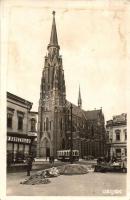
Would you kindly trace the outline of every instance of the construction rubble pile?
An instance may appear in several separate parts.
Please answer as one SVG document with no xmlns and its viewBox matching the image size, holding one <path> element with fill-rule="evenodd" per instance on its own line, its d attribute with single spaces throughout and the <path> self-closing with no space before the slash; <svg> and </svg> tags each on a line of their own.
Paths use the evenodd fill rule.
<svg viewBox="0 0 130 200">
<path fill-rule="evenodd" d="M 55 177 L 59 176 L 60 174 L 59 175 L 59 171 L 56 167 L 52 167 L 52 168 L 40 171 L 39 170 L 36 174 L 32 175 L 27 179 L 24 179 L 26 180 L 20 183 L 23 184 L 34 185 L 37 184 L 47 184 L 51 182 L 48 178 Z"/>
<path fill-rule="evenodd" d="M 51 182 L 49 178 L 56 177 L 60 175 L 69 175 L 84 174 L 88 173 L 88 171 L 87 166 L 78 164 L 67 164 L 67 165 L 55 167 L 49 168 L 51 169 L 47 169 L 40 171 L 39 171 L 33 175 L 32 175 L 27 179 L 26 179 L 22 182 L 20 183 L 23 184 L 33 185 L 40 184 L 47 184 Z"/>
</svg>

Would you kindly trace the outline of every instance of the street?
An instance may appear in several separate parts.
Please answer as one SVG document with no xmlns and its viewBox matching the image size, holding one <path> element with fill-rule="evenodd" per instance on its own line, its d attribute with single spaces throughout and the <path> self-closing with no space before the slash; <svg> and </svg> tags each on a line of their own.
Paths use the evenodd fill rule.
<svg viewBox="0 0 130 200">
<path fill-rule="evenodd" d="M 26 177 L 26 172 L 8 173 L 7 176 L 7 195 L 12 196 L 105 196 L 103 195 L 110 196 L 125 196 L 126 194 L 126 180 L 127 174 L 121 173 L 98 173 L 90 171 L 89 173 L 81 175 L 71 175 L 69 176 L 65 175 L 61 175 L 57 177 L 53 178 L 50 178 L 51 183 L 47 184 L 35 185 L 24 185 L 19 183 L 24 180 L 27 176 Z M 30 174 L 34 174 L 35 172 L 34 171 Z"/>
</svg>

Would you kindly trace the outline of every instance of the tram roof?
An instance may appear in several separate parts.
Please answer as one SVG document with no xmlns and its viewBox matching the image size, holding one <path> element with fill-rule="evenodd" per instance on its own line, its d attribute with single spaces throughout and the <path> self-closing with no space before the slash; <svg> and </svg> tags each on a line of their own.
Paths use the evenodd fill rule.
<svg viewBox="0 0 130 200">
<path fill-rule="evenodd" d="M 70 149 L 66 150 L 58 150 L 59 153 L 60 151 L 62 152 L 65 151 L 63 152 L 67 151 L 65 152 L 70 151 Z M 75 151 L 80 151 L 78 150 L 72 150 Z"/>
</svg>

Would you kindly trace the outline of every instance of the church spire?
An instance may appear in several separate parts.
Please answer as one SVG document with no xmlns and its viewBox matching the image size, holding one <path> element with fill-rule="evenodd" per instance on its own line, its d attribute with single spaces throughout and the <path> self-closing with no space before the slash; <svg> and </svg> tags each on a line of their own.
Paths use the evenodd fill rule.
<svg viewBox="0 0 130 200">
<path fill-rule="evenodd" d="M 59 48 L 57 34 L 56 26 L 55 19 L 55 11 L 52 12 L 53 16 L 53 19 L 51 33 L 50 42 L 48 46 L 49 47 L 54 46 Z"/>
<path fill-rule="evenodd" d="M 79 90 L 78 103 L 78 107 L 82 108 L 82 101 L 81 96 L 80 87 L 79 85 Z"/>
</svg>

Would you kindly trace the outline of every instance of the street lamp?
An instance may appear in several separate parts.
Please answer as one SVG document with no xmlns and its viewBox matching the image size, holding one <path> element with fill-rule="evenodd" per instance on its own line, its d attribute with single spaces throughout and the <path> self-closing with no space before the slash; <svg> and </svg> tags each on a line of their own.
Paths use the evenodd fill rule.
<svg viewBox="0 0 130 200">
<path fill-rule="evenodd" d="M 112 136 L 110 139 L 110 157 L 112 161 Z"/>
<path fill-rule="evenodd" d="M 68 120 L 67 118 L 68 124 L 69 125 L 69 117 L 70 115 L 70 126 L 69 126 L 68 126 L 69 131 L 66 132 L 70 133 L 70 138 L 69 136 L 70 144 L 70 161 L 72 165 L 73 161 L 73 132 L 72 117 L 72 110 L 73 108 L 72 103 L 69 103 L 69 105 L 65 104 L 65 106 L 67 109 L 67 114 L 68 118 L 67 116 Z"/>
<path fill-rule="evenodd" d="M 71 117 L 71 136 L 70 140 L 71 138 L 70 145 L 70 161 L 72 165 L 73 163 L 73 135 L 72 130 L 73 132 L 72 127 L 73 129 L 72 124 L 72 111 L 73 107 L 71 103 L 70 109 L 71 113 L 70 111 Z"/>
<path fill-rule="evenodd" d="M 66 104 L 68 103 L 64 104 L 65 108 L 67 108 L 68 124 L 69 122 L 69 109 L 70 111 L 70 161 L 72 165 L 73 162 L 73 131 L 72 118 L 72 110 L 73 108 L 72 103 Z"/>
</svg>

